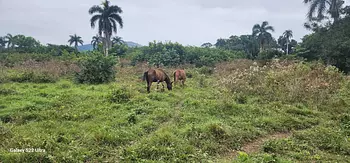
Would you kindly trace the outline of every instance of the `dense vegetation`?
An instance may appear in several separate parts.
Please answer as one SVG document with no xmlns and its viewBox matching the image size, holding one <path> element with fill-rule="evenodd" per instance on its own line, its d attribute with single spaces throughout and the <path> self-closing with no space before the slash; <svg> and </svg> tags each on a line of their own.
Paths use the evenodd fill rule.
<svg viewBox="0 0 350 163">
<path fill-rule="evenodd" d="M 133 66 L 128 62 L 120 63 L 115 67 L 117 82 L 95 85 L 81 84 L 75 83 L 75 72 L 79 71 L 79 66 L 73 66 L 83 58 L 72 59 L 58 58 L 31 60 L 31 64 L 20 61 L 14 63 L 12 67 L 1 67 L 3 74 L 17 74 L 34 72 L 35 76 L 17 76 L 15 81 L 11 75 L 1 76 L 0 97 L 1 141 L 0 160 L 7 162 L 47 162 L 108 161 L 137 162 L 143 161 L 184 162 L 192 161 L 201 162 L 224 162 L 236 158 L 237 161 L 291 161 L 323 161 L 340 162 L 348 160 L 350 112 L 348 105 L 350 101 L 349 82 L 343 74 L 333 67 L 327 67 L 320 63 L 304 63 L 297 61 L 279 61 L 255 63 L 250 60 L 238 60 L 216 64 L 216 69 L 210 71 L 206 68 L 186 68 L 189 78 L 185 88 L 175 87 L 173 91 L 153 91 L 147 95 L 145 83 L 138 79 L 147 68 L 141 64 Z M 259 147 L 258 153 L 236 153 L 231 150 L 241 150 L 246 144 L 260 137 L 268 136 L 274 133 L 291 133 L 287 138 L 267 141 Z M 46 149 L 46 153 L 11 153 L 6 149 L 15 148 L 32 148 Z M 10 54 L 8 58 L 23 56 L 35 59 L 38 55 L 28 54 Z M 170 74 L 174 69 L 167 68 L 166 72 Z"/>
<path fill-rule="evenodd" d="M 22 35 L 7 35 L 0 38 L 0 162 L 209 162 L 278 162 L 347 162 L 350 156 L 350 82 L 347 74 L 350 70 L 349 60 L 350 44 L 350 7 L 343 7 L 344 0 L 303 0 L 311 6 L 308 15 L 309 21 L 304 25 L 314 33 L 304 37 L 300 43 L 292 39 L 294 33 L 287 29 L 277 40 L 271 36 L 275 28 L 265 21 L 252 26 L 252 33 L 244 35 L 218 39 L 216 43 L 205 43 L 200 47 L 184 46 L 178 43 L 168 42 L 150 42 L 148 46 L 133 48 L 127 47 L 119 36 L 113 37 L 113 33 L 117 33 L 117 25 L 123 27 L 122 9 L 105 1 L 99 6 L 92 6 L 89 11 L 92 16 L 90 22 L 92 27 L 98 27 L 98 34 L 92 37 L 93 51 L 85 52 L 78 52 L 77 45 L 84 43 L 79 35 L 70 35 L 68 42 L 75 47 L 63 45 L 43 45 L 34 38 Z M 184 88 L 177 86 L 171 91 L 153 90 L 148 94 L 142 76 L 149 67 L 162 67 L 170 76 L 176 68 L 185 68 L 188 79 Z M 17 153 L 8 151 L 15 148 L 21 149 L 30 148 L 45 150 L 45 152 Z M 285 135 L 273 139 L 271 135 Z"/>
</svg>

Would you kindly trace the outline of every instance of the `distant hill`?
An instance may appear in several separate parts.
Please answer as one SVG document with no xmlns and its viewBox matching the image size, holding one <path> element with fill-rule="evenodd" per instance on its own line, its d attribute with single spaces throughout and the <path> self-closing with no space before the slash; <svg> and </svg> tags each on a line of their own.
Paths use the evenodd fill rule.
<svg viewBox="0 0 350 163">
<path fill-rule="evenodd" d="M 93 50 L 93 46 L 90 44 L 85 44 L 87 45 L 78 46 L 78 51 L 91 51 Z M 125 42 L 128 46 L 129 47 L 140 47 L 143 46 L 139 44 L 131 41 L 125 41 Z"/>
<path fill-rule="evenodd" d="M 79 52 L 84 51 L 92 51 L 93 50 L 93 46 L 90 44 L 85 44 L 87 45 L 78 46 L 77 48 Z"/>
<path fill-rule="evenodd" d="M 130 47 L 141 47 L 143 46 L 139 44 L 131 41 L 125 41 L 126 44 Z"/>
</svg>

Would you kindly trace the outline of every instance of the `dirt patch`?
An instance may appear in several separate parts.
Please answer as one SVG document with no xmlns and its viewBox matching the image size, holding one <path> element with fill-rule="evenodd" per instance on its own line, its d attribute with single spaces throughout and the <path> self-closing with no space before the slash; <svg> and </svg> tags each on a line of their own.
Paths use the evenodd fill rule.
<svg viewBox="0 0 350 163">
<path fill-rule="evenodd" d="M 243 145 L 243 147 L 238 151 L 234 150 L 229 156 L 229 158 L 233 158 L 232 159 L 238 156 L 238 152 L 240 151 L 244 152 L 248 154 L 259 152 L 259 151 L 264 143 L 265 142 L 269 140 L 280 139 L 286 138 L 291 136 L 293 134 L 290 132 L 284 132 L 280 133 L 277 133 L 269 135 L 268 135 L 264 137 L 259 138 L 253 141 Z"/>
</svg>

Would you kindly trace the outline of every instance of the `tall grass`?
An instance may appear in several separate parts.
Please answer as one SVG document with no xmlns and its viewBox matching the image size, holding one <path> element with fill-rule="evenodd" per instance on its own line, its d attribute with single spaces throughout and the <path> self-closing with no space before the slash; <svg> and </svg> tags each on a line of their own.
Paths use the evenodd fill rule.
<svg viewBox="0 0 350 163">
<path fill-rule="evenodd" d="M 71 76 L 75 72 L 79 71 L 79 67 L 77 67 L 74 63 L 69 61 L 53 60 L 44 61 L 40 62 L 31 59 L 23 62 L 14 64 L 10 67 L 2 66 L 0 65 L 1 68 L 0 83 L 9 82 L 26 82 L 43 83 L 54 82 L 58 81 L 60 77 L 67 76 Z"/>
<path fill-rule="evenodd" d="M 232 152 L 242 150 L 247 143 L 276 132 L 293 132 L 290 138 L 265 142 L 259 149 L 258 154 L 239 152 L 236 162 L 310 162 L 315 161 L 346 162 L 349 156 L 350 110 L 350 82 L 337 69 L 316 63 L 310 64 L 288 61 L 275 61 L 267 64 L 246 60 L 240 60 L 218 64 L 215 68 L 204 67 L 200 68 L 185 67 L 187 74 L 191 74 L 184 88 L 176 87 L 171 91 L 152 90 L 149 95 L 146 91 L 146 83 L 140 78 L 147 69 L 147 65 L 132 67 L 125 60 L 117 66 L 116 82 L 95 85 L 74 83 L 72 79 L 63 78 L 76 70 L 63 62 L 51 60 L 41 62 L 29 61 L 10 67 L 3 67 L 7 74 L 19 72 L 36 72 L 40 74 L 45 71 L 59 80 L 54 83 L 14 82 L 10 80 L 0 85 L 0 161 L 5 162 L 201 162 L 232 162 L 232 158 L 227 158 Z M 10 153 L 9 148 L 32 148 L 46 149 L 46 153 Z M 171 76 L 175 68 L 164 67 L 165 71 Z M 157 88 L 155 83 L 151 89 Z M 11 79 L 9 75 L 5 79 Z"/>
<path fill-rule="evenodd" d="M 285 61 L 274 61 L 262 66 L 256 65 L 252 65 L 248 68 L 246 64 L 241 67 L 233 66 L 238 68 L 233 68 L 229 65 L 221 65 L 218 73 L 220 78 L 217 84 L 225 87 L 225 89 L 233 94 L 251 96 L 258 95 L 262 100 L 261 102 L 267 103 L 273 101 L 280 101 L 284 103 L 300 103 L 307 104 L 310 106 L 315 106 L 322 105 L 328 101 L 333 94 L 337 92 L 344 81 L 344 75 L 339 70 L 334 67 L 330 66 L 327 67 L 319 63 L 309 63 Z"/>
</svg>

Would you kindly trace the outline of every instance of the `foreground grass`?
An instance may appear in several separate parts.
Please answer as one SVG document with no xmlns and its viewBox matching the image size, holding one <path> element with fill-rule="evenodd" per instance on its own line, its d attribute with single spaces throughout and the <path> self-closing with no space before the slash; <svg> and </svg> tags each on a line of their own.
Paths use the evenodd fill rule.
<svg viewBox="0 0 350 163">
<path fill-rule="evenodd" d="M 0 85 L 0 162 L 73 162 L 104 161 L 137 162 L 229 162 L 234 160 L 240 162 L 267 162 L 271 161 L 286 162 L 305 161 L 303 162 L 320 161 L 343 162 L 349 160 L 350 150 L 350 113 L 348 106 L 350 99 L 349 83 L 345 83 L 328 104 L 317 108 L 301 103 L 284 103 L 276 101 L 262 102 L 259 96 L 246 96 L 244 100 L 221 90 L 214 84 L 216 81 L 213 75 L 204 76 L 192 70 L 193 78 L 189 79 L 185 88 L 175 87 L 173 91 L 156 91 L 154 84 L 150 94 L 146 93 L 145 83 L 137 80 L 141 74 L 125 70 L 117 74 L 117 82 L 103 85 L 79 85 L 66 80 L 61 80 L 56 83 L 43 84 L 27 83 L 8 83 Z M 239 150 L 247 143 L 264 136 L 278 132 L 288 132 L 293 132 L 291 137 L 265 142 L 258 153 L 247 154 L 241 152 L 237 158 L 226 157 L 233 150 Z M 15 153 L 8 151 L 12 148 L 24 149 L 29 148 L 38 148 L 43 149 L 47 152 L 21 153 Z"/>
</svg>

